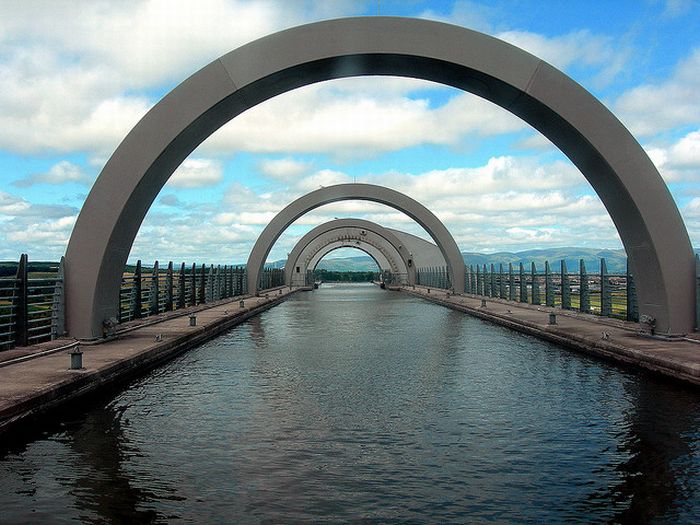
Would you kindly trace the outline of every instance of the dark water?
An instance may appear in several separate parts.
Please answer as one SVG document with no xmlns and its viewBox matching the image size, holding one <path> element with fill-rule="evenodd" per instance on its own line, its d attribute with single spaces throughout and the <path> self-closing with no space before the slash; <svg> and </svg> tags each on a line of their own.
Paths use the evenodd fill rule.
<svg viewBox="0 0 700 525">
<path fill-rule="evenodd" d="M 407 296 L 349 284 L 301 294 L 136 382 L 110 400 L 103 401 L 0 454 L 0 523 L 149 523 L 564 523 L 700 523 L 700 394 L 645 374 L 633 373 Z"/>
</svg>

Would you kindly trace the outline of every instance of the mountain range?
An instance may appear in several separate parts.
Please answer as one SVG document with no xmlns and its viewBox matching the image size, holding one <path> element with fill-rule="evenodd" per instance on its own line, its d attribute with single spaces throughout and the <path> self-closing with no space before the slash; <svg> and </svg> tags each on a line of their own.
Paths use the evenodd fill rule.
<svg viewBox="0 0 700 525">
<path fill-rule="evenodd" d="M 609 273 L 624 273 L 626 269 L 626 252 L 621 249 L 614 250 L 604 249 L 569 247 L 557 248 L 528 250 L 517 252 L 497 252 L 489 254 L 473 252 L 461 252 L 466 265 L 487 265 L 494 264 L 497 269 L 499 264 L 503 264 L 506 272 L 510 262 L 517 271 L 521 262 L 526 267 L 526 271 L 530 271 L 530 263 L 535 262 L 538 272 L 543 272 L 545 261 L 549 261 L 553 271 L 558 272 L 560 268 L 560 261 L 564 258 L 569 272 L 579 271 L 579 260 L 583 259 L 588 273 L 596 273 L 600 270 L 600 258 L 605 258 Z M 373 271 L 377 269 L 373 260 L 368 256 L 356 256 L 354 257 L 332 258 L 322 259 L 317 268 L 336 271 Z M 280 268 L 284 266 L 286 260 L 279 260 L 265 266 L 269 267 Z"/>
</svg>

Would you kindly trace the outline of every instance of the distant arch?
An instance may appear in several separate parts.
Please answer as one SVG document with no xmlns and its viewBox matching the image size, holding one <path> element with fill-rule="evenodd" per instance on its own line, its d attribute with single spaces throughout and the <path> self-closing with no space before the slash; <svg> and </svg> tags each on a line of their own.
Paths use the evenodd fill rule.
<svg viewBox="0 0 700 525">
<path fill-rule="evenodd" d="M 320 262 L 328 255 L 334 251 L 341 249 L 345 249 L 350 248 L 362 251 L 370 257 L 377 266 L 378 270 L 395 272 L 397 269 L 381 250 L 375 246 L 364 243 L 356 245 L 346 241 L 337 241 L 326 245 L 314 254 L 305 265 L 307 269 L 316 270 Z"/>
<path fill-rule="evenodd" d="M 331 244 L 327 245 L 319 251 L 309 260 L 305 266 L 309 271 L 315 271 L 320 263 L 326 256 L 334 251 L 345 248 L 353 248 L 362 251 L 370 257 L 376 265 L 379 272 L 382 273 L 386 271 L 394 273 L 395 271 L 384 255 L 377 247 L 363 243 L 360 245 L 355 245 L 338 241 Z"/>
<path fill-rule="evenodd" d="M 462 89 L 491 101 L 523 119 L 553 142 L 581 171 L 601 199 L 616 226 L 636 278 L 640 314 L 655 318 L 657 333 L 678 334 L 693 331 L 695 308 L 695 261 L 687 231 L 670 192 L 646 153 L 619 120 L 599 101 L 569 77 L 537 57 L 493 37 L 453 25 L 419 19 L 388 17 L 360 17 L 325 21 L 288 29 L 249 43 L 217 59 L 181 83 L 152 108 L 128 134 L 105 165 L 84 204 L 71 235 L 65 259 L 67 324 L 70 336 L 84 338 L 101 336 L 103 320 L 116 316 L 121 276 L 135 237 L 150 206 L 172 173 L 201 142 L 236 115 L 274 96 L 299 87 L 330 79 L 367 75 L 392 75 L 426 79 Z"/>
<path fill-rule="evenodd" d="M 285 283 L 293 283 L 293 275 L 298 265 L 303 273 L 303 267 L 309 266 L 305 262 L 305 256 L 307 252 L 321 249 L 339 236 L 347 235 L 353 232 L 370 232 L 384 240 L 386 249 L 392 248 L 396 255 L 393 259 L 397 259 L 402 263 L 400 268 L 396 267 L 397 273 L 405 273 L 408 284 L 415 284 L 415 266 L 412 259 L 413 255 L 409 251 L 394 233 L 380 225 L 370 221 L 359 219 L 349 218 L 329 221 L 312 229 L 298 241 L 288 256 L 285 266 Z M 362 239 L 361 233 L 358 238 Z"/>
<path fill-rule="evenodd" d="M 460 292 L 464 292 L 464 262 L 456 242 L 442 222 L 424 206 L 415 200 L 395 190 L 381 186 L 357 183 L 329 186 L 309 193 L 292 202 L 274 217 L 259 236 L 252 250 L 247 263 L 248 291 L 259 290 L 259 279 L 269 252 L 279 237 L 294 221 L 308 212 L 326 204 L 347 200 L 363 200 L 381 203 L 403 212 L 422 226 L 434 241 L 444 256 L 448 269 L 448 275 L 454 289 Z"/>
</svg>

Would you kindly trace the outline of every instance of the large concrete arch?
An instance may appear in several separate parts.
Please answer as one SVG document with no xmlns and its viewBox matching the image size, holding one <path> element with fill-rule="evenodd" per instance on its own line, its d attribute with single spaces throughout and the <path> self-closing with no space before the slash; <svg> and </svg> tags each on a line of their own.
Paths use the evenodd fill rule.
<svg viewBox="0 0 700 525">
<path fill-rule="evenodd" d="M 247 263 L 248 290 L 259 290 L 259 277 L 263 269 L 266 258 L 279 236 L 297 219 L 306 213 L 325 204 L 347 200 L 363 200 L 381 203 L 403 212 L 421 225 L 436 243 L 443 255 L 447 263 L 449 279 L 454 289 L 460 292 L 464 292 L 464 262 L 456 242 L 447 229 L 437 217 L 424 206 L 415 200 L 395 190 L 381 186 L 357 183 L 329 186 L 309 193 L 292 202 L 275 216 L 260 234 L 252 250 Z"/>
<path fill-rule="evenodd" d="M 310 230 L 298 241 L 288 256 L 285 266 L 285 283 L 292 283 L 292 275 L 299 261 L 304 259 L 303 255 L 310 245 L 320 245 L 323 241 L 323 236 L 329 233 L 342 236 L 352 230 L 360 232 L 360 238 L 362 238 L 362 231 L 371 232 L 383 239 L 395 250 L 403 263 L 403 270 L 407 275 L 408 284 L 415 284 L 415 266 L 412 259 L 413 255 L 392 231 L 380 225 L 370 221 L 351 218 L 329 221 Z"/>
<path fill-rule="evenodd" d="M 85 202 L 71 236 L 66 256 L 67 325 L 70 335 L 81 338 L 100 336 L 103 320 L 116 315 L 121 274 L 140 224 L 158 193 L 179 164 L 208 136 L 239 113 L 272 97 L 301 86 L 330 79 L 363 75 L 393 75 L 426 79 L 459 88 L 484 97 L 523 119 L 557 145 L 583 173 L 603 202 L 617 228 L 636 277 L 640 313 L 655 318 L 657 333 L 676 334 L 693 330 L 695 300 L 693 254 L 685 226 L 665 183 L 640 145 L 608 109 L 577 83 L 544 61 L 498 39 L 457 26 L 417 19 L 386 17 L 359 17 L 319 22 L 282 31 L 243 46 L 210 63 L 171 91 L 134 127 L 107 162 Z"/>
</svg>

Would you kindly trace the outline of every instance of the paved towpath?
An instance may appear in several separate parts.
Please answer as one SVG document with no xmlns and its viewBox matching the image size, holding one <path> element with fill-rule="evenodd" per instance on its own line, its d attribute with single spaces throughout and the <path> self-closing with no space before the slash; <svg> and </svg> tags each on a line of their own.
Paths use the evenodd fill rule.
<svg viewBox="0 0 700 525">
<path fill-rule="evenodd" d="M 402 286 L 400 290 L 470 314 L 495 323 L 585 352 L 648 369 L 695 385 L 700 386 L 700 342 L 696 333 L 682 339 L 665 340 L 639 335 L 639 324 L 544 306 L 538 306 L 472 295 L 449 295 L 443 290 L 418 286 Z M 556 325 L 549 325 L 549 312 L 556 312 Z M 486 307 L 481 307 L 482 299 L 486 299 Z"/>
<path fill-rule="evenodd" d="M 116 338 L 95 344 L 81 344 L 84 370 L 70 370 L 69 351 L 77 342 L 67 339 L 17 350 L 0 363 L 0 433 L 20 421 L 117 381 L 129 379 L 168 359 L 221 333 L 283 300 L 296 291 L 280 288 L 270 292 L 267 297 L 239 297 L 168 313 L 122 325 Z M 190 316 L 193 312 L 196 316 L 196 326 L 190 326 Z M 244 299 L 244 307 L 240 306 L 240 299 Z"/>
</svg>

